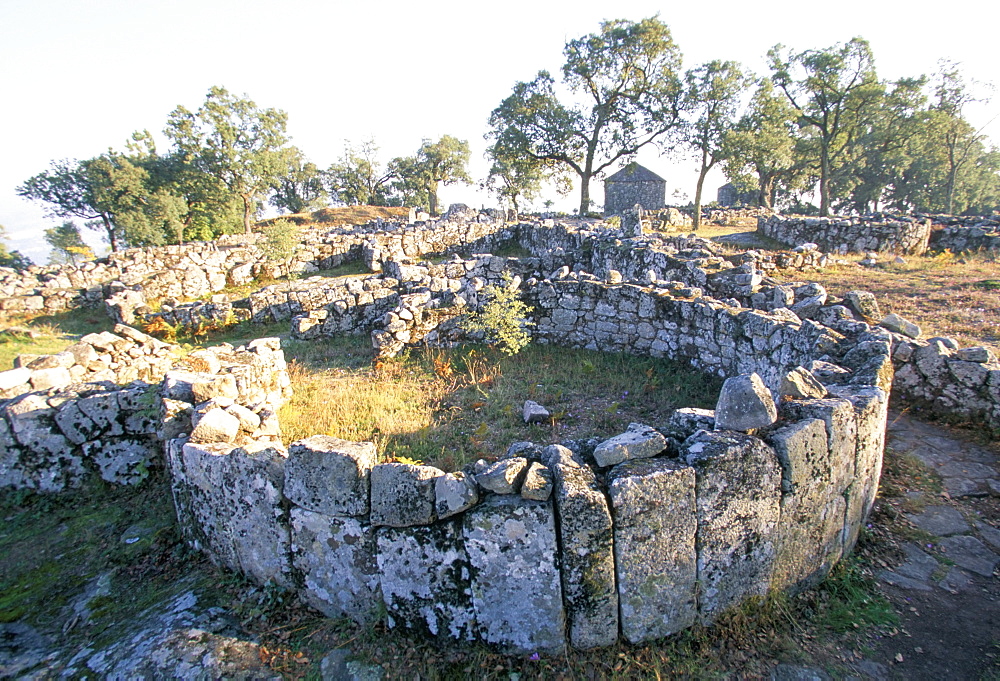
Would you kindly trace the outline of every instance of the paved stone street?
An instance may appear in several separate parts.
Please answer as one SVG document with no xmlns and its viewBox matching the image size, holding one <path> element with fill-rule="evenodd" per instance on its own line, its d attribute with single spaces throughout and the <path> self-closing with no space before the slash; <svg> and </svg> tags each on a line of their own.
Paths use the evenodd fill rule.
<svg viewBox="0 0 1000 681">
<path fill-rule="evenodd" d="M 957 438 L 944 428 L 917 420 L 905 414 L 892 413 L 888 427 L 887 446 L 897 453 L 912 455 L 940 476 L 945 494 L 936 499 L 923 492 L 908 492 L 912 500 L 923 509 L 906 517 L 919 530 L 926 533 L 925 541 L 908 543 L 902 547 L 906 558 L 903 564 L 892 570 L 884 570 L 879 574 L 881 581 L 905 589 L 928 591 L 938 588 L 955 593 L 973 588 L 973 575 L 991 579 L 1000 562 L 1000 530 L 976 518 L 959 502 L 975 497 L 1000 496 L 1000 459 L 987 448 Z"/>
</svg>

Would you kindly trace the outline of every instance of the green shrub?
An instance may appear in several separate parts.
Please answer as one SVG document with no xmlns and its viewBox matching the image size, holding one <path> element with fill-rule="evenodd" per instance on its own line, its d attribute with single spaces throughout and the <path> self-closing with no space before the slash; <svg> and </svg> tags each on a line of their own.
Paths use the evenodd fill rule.
<svg viewBox="0 0 1000 681">
<path fill-rule="evenodd" d="M 299 243 L 301 228 L 289 220 L 283 218 L 275 220 L 272 224 L 260 230 L 266 239 L 258 244 L 264 253 L 268 260 L 283 260 L 291 256 Z"/>
<path fill-rule="evenodd" d="M 509 272 L 503 272 L 503 285 L 489 285 L 482 290 L 487 300 L 480 311 L 469 315 L 461 321 L 460 326 L 466 331 L 474 331 L 483 332 L 488 343 L 497 347 L 506 355 L 515 355 L 530 343 L 530 336 L 524 328 L 535 325 L 526 317 L 534 310 L 519 298 L 518 289 L 512 286 L 512 278 Z"/>
</svg>

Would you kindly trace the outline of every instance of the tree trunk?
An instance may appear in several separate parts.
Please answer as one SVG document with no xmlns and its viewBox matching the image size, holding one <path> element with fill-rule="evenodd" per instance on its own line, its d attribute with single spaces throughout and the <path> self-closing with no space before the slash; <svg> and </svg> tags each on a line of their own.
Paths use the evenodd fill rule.
<svg viewBox="0 0 1000 681">
<path fill-rule="evenodd" d="M 830 167 L 829 150 L 826 144 L 823 144 L 821 148 L 821 166 L 820 189 L 820 216 L 824 217 L 828 217 L 830 213 L 830 204 L 829 181 Z"/>
<path fill-rule="evenodd" d="M 438 205 L 437 192 L 438 184 L 434 182 L 428 184 L 427 189 L 428 194 L 429 212 L 432 216 L 438 216 Z"/>
<path fill-rule="evenodd" d="M 253 194 L 240 194 L 244 204 L 244 222 L 245 234 L 249 235 L 252 231 L 251 223 L 251 219 L 253 203 Z"/>
<path fill-rule="evenodd" d="M 586 172 L 580 175 L 581 179 L 581 198 L 579 210 L 580 217 L 585 217 L 589 210 L 590 202 L 589 184 L 591 177 L 591 173 Z"/>
<path fill-rule="evenodd" d="M 109 216 L 106 214 L 102 214 L 101 218 L 108 237 L 109 244 L 113 253 L 119 250 L 119 246 L 114 227 L 111 222 Z"/>
<path fill-rule="evenodd" d="M 767 176 L 762 176 L 759 180 L 759 184 L 758 205 L 773 211 L 774 198 L 775 179 L 772 174 Z"/>
<path fill-rule="evenodd" d="M 696 189 L 694 203 L 693 226 L 692 224 L 693 231 L 698 231 L 701 225 L 701 205 L 704 181 L 706 176 L 712 165 L 708 160 L 708 154 L 707 150 L 703 149 L 700 169 Z"/>
</svg>

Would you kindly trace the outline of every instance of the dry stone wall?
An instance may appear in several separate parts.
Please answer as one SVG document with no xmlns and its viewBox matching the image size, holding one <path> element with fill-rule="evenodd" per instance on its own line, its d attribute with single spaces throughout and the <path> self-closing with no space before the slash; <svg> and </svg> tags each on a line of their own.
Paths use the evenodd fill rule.
<svg viewBox="0 0 1000 681">
<path fill-rule="evenodd" d="M 871 252 L 905 254 L 922 254 L 927 250 L 931 231 L 931 219 L 907 216 L 845 217 L 830 217 L 826 218 L 776 215 L 758 218 L 758 232 L 770 238 L 793 247 L 808 243 L 816 244 L 823 252 L 840 254 Z"/>
<path fill-rule="evenodd" d="M 0 373 L 0 385 L 5 386 L 0 401 L 0 487 L 56 493 L 79 485 L 92 474 L 114 484 L 138 484 L 162 463 L 159 440 L 175 437 L 178 432 L 199 434 L 213 428 L 234 438 L 259 440 L 266 435 L 278 437 L 274 413 L 289 390 L 289 382 L 277 341 L 264 339 L 238 349 L 226 345 L 177 358 L 176 348 L 130 328 L 118 325 L 114 333 L 90 334 L 61 354 L 36 357 L 20 356 L 21 367 Z M 205 402 L 229 408 L 228 416 L 208 412 Z M 201 412 L 193 409 L 195 401 L 203 406 Z"/>
<path fill-rule="evenodd" d="M 165 442 L 179 522 L 190 542 L 221 564 L 263 583 L 269 581 L 300 591 L 304 599 L 325 614 L 370 624 L 384 607 L 390 625 L 446 638 L 483 641 L 506 651 L 555 653 L 611 645 L 620 638 L 636 643 L 668 635 L 699 622 L 711 622 L 723 611 L 771 588 L 801 589 L 821 579 L 854 542 L 873 502 L 880 472 L 886 409 L 886 391 L 871 385 L 814 382 L 814 397 L 792 396 L 775 403 L 759 379 L 750 375 L 759 401 L 770 404 L 770 417 L 743 431 L 728 429 L 734 407 L 722 398 L 716 411 L 681 409 L 658 427 L 636 424 L 614 438 L 549 445 L 516 442 L 498 462 L 479 461 L 451 474 L 430 466 L 378 462 L 374 445 L 315 435 L 285 448 L 272 437 L 249 431 L 233 438 L 183 433 Z M 204 404 L 190 404 L 192 413 L 206 412 Z M 745 403 L 734 408 L 748 419 Z"/>
<path fill-rule="evenodd" d="M 366 225 L 326 230 L 316 228 L 302 230 L 300 243 L 292 256 L 284 260 L 270 261 L 261 245 L 265 237 L 258 234 L 222 237 L 216 241 L 140 249 L 129 249 L 109 254 L 106 258 L 75 265 L 31 267 L 23 273 L 0 267 L 0 315 L 31 313 L 52 313 L 72 308 L 95 305 L 124 289 L 140 290 L 147 301 L 164 298 L 195 299 L 221 290 L 228 285 L 244 285 L 256 278 L 276 278 L 294 274 L 305 274 L 363 260 L 377 272 L 381 260 L 444 253 L 451 250 L 494 250 L 511 237 L 512 233 L 503 218 L 471 211 L 462 206 L 455 206 L 440 219 L 408 224 L 378 221 Z"/>
</svg>

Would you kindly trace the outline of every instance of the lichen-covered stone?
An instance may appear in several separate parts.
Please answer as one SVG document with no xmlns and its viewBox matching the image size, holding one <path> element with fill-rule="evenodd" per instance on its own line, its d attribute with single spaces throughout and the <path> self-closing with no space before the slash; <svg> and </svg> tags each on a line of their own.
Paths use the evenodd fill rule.
<svg viewBox="0 0 1000 681">
<path fill-rule="evenodd" d="M 240 422 L 238 418 L 232 415 L 222 408 L 213 408 L 200 416 L 190 435 L 192 442 L 233 442 L 240 430 Z"/>
<path fill-rule="evenodd" d="M 219 564 L 247 575 L 262 584 L 270 580 L 282 586 L 290 585 L 290 542 L 287 515 L 283 507 L 282 493 L 284 452 L 272 446 L 233 447 L 224 443 L 188 443 L 173 451 L 170 461 L 175 490 L 179 524 L 195 547 L 205 551 Z"/>
<path fill-rule="evenodd" d="M 715 424 L 715 414 L 714 410 L 694 408 L 680 408 L 673 411 L 664 430 L 664 435 L 681 442 L 689 437 L 699 429 L 712 430 Z"/>
<path fill-rule="evenodd" d="M 475 476 L 476 482 L 485 489 L 498 494 L 514 494 L 519 491 L 521 481 L 528 468 L 528 460 L 522 457 L 513 457 L 515 458 L 502 459 L 491 464 Z"/>
<path fill-rule="evenodd" d="M 697 617 L 697 567 L 695 541 L 697 525 L 694 469 L 672 459 L 653 459 L 627 462 L 613 468 L 608 475 L 608 489 L 614 513 L 614 540 L 622 634 L 631 644 L 671 635 L 695 623 Z"/>
<path fill-rule="evenodd" d="M 376 462 L 377 454 L 374 443 L 365 442 L 355 443 L 323 435 L 317 435 L 292 443 L 289 448 L 289 455 L 285 465 L 285 496 L 293 503 L 302 508 L 327 515 L 359 516 L 369 514 L 370 473 Z"/>
<path fill-rule="evenodd" d="M 557 545 L 554 515 L 551 503 L 529 501 L 513 495 L 491 497 L 463 515 L 463 533 L 472 573 L 472 597 L 480 639 L 514 653 L 535 653 L 561 654 L 565 649 L 565 623 L 560 574 L 557 565 Z"/>
<path fill-rule="evenodd" d="M 435 479 L 445 473 L 436 467 L 397 463 L 388 463 L 375 466 L 371 472 L 371 523 L 376 526 L 402 527 L 429 524 L 435 520 Z"/>
<path fill-rule="evenodd" d="M 877 387 L 847 386 L 835 389 L 837 395 L 850 401 L 853 407 L 856 437 L 856 444 L 852 480 L 847 490 L 847 507 L 844 534 L 844 547 L 847 552 L 854 546 L 861 529 L 871 512 L 877 494 L 883 460 L 887 419 L 888 397 L 885 391 Z"/>
<path fill-rule="evenodd" d="M 102 479 L 113 484 L 132 485 L 139 484 L 149 476 L 151 467 L 158 457 L 157 446 L 148 439 L 122 438 L 111 441 L 97 441 L 85 443 L 82 448 L 84 455 L 95 463 Z"/>
<path fill-rule="evenodd" d="M 532 462 L 528 469 L 521 487 L 521 496 L 526 499 L 538 501 L 547 501 L 551 496 L 553 488 L 553 476 L 551 470 L 545 466 L 537 462 Z"/>
<path fill-rule="evenodd" d="M 913 339 L 919 338 L 921 334 L 921 330 L 919 326 L 894 313 L 890 313 L 881 320 L 880 325 L 893 332 L 898 333 Z"/>
<path fill-rule="evenodd" d="M 715 428 L 721 430 L 736 430 L 744 432 L 769 426 L 777 420 L 777 408 L 770 392 L 756 372 L 748 375 L 743 375 L 727 378 L 723 385 L 715 411 Z"/>
<path fill-rule="evenodd" d="M 844 296 L 845 301 L 864 321 L 870 324 L 877 324 L 883 317 L 879 308 L 877 300 L 873 294 L 867 291 L 857 290 L 847 292 Z"/>
<path fill-rule="evenodd" d="M 377 558 L 383 599 L 387 608 L 390 626 L 402 626 L 424 630 L 433 635 L 473 641 L 475 634 L 475 614 L 472 606 L 471 573 L 461 534 L 461 521 L 455 520 L 428 526 L 405 528 L 380 528 L 377 532 Z"/>
<path fill-rule="evenodd" d="M 558 462 L 551 466 L 555 484 L 554 493 L 559 529 L 564 596 L 571 643 L 578 650 L 610 645 L 617 639 L 618 625 L 618 594 L 615 581 L 614 542 L 611 516 L 606 499 L 591 468 L 563 462 L 571 456 L 566 452 L 562 452 Z M 546 449 L 563 448 L 559 445 L 553 445 Z M 555 460 L 555 456 L 547 455 L 548 460 Z"/>
<path fill-rule="evenodd" d="M 449 473 L 435 478 L 435 504 L 436 514 L 439 519 L 444 519 L 465 511 L 479 502 L 479 493 L 477 485 L 471 477 L 464 472 Z"/>
<path fill-rule="evenodd" d="M 308 603 L 330 617 L 346 617 L 360 624 L 370 624 L 376 621 L 381 600 L 380 581 L 376 555 L 377 551 L 374 528 L 360 518 L 332 516 L 294 507 L 290 511 L 292 563 L 302 576 L 302 593 Z"/>
<path fill-rule="evenodd" d="M 844 515 L 846 504 L 842 493 L 837 491 L 838 481 L 844 479 L 843 462 L 834 461 L 831 456 L 825 422 L 819 419 L 807 418 L 776 430 L 768 439 L 778 456 L 783 472 L 783 491 L 780 520 L 776 532 L 776 554 L 773 582 L 776 588 L 800 590 L 812 586 L 822 579 L 842 554 Z M 853 470 L 853 463 L 847 462 L 848 467 Z"/>
<path fill-rule="evenodd" d="M 790 371 L 783 377 L 779 391 L 780 396 L 788 396 L 794 399 L 807 399 L 822 398 L 827 395 L 827 389 L 806 369 L 800 366 Z"/>
<path fill-rule="evenodd" d="M 697 530 L 699 598 L 699 611 L 703 621 L 710 622 L 724 611 L 751 596 L 764 596 L 769 586 L 775 553 L 773 533 L 779 519 L 781 473 L 775 452 L 759 439 L 732 431 L 701 431 L 685 441 L 681 449 L 683 459 L 696 470 Z"/>
<path fill-rule="evenodd" d="M 594 451 L 594 458 L 598 466 L 603 467 L 611 466 L 630 459 L 654 457 L 666 448 L 666 439 L 660 432 L 649 426 L 637 423 L 630 423 L 625 433 L 620 434 L 600 443 Z"/>
</svg>

